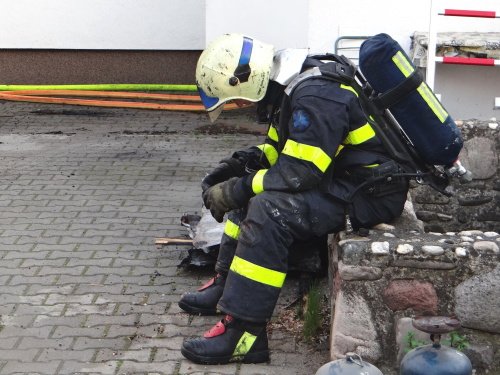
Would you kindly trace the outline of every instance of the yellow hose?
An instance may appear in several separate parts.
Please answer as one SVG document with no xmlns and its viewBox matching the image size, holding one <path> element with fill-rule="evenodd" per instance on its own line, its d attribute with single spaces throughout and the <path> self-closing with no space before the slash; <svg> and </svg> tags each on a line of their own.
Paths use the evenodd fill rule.
<svg viewBox="0 0 500 375">
<path fill-rule="evenodd" d="M 36 90 L 79 90 L 102 91 L 172 91 L 197 92 L 197 85 L 170 84 L 69 84 L 67 85 L 0 85 L 0 91 Z"/>
</svg>

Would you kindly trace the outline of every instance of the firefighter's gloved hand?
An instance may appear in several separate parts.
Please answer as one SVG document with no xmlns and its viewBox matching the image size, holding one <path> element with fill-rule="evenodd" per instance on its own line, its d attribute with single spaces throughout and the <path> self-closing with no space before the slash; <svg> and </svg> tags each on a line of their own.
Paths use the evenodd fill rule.
<svg viewBox="0 0 500 375">
<path fill-rule="evenodd" d="M 223 221 L 224 215 L 231 210 L 243 207 L 248 200 L 248 199 L 239 189 L 235 189 L 235 186 L 239 179 L 238 177 L 233 177 L 226 181 L 215 185 L 207 189 L 202 195 L 205 206 L 209 209 L 212 215 L 219 223 Z"/>
<path fill-rule="evenodd" d="M 202 192 L 204 192 L 209 188 L 217 184 L 228 180 L 233 177 L 242 177 L 245 173 L 244 166 L 239 163 L 239 161 L 233 158 L 229 158 L 221 161 L 219 165 L 213 169 L 210 173 L 205 176 L 201 184 Z"/>
</svg>

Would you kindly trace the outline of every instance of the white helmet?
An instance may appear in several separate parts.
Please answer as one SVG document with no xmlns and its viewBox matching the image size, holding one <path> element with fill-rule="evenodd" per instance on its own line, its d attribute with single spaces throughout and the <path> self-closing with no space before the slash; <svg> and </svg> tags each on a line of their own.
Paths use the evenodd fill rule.
<svg viewBox="0 0 500 375">
<path fill-rule="evenodd" d="M 214 122 L 221 112 L 225 102 L 234 99 L 242 99 L 254 102 L 261 100 L 266 92 L 273 60 L 274 50 L 273 46 L 263 43 L 255 39 L 239 34 L 225 34 L 212 41 L 203 52 L 198 61 L 196 71 L 196 82 L 200 96 L 212 122 Z"/>
</svg>

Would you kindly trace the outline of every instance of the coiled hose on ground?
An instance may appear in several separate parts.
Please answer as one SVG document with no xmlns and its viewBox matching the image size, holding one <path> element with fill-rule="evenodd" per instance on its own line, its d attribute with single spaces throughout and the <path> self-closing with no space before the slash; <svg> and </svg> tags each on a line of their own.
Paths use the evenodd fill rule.
<svg viewBox="0 0 500 375">
<path fill-rule="evenodd" d="M 0 85 L 0 100 L 27 102 L 60 104 L 88 106 L 145 109 L 177 111 L 201 112 L 206 111 L 198 95 L 188 94 L 165 94 L 138 92 L 122 92 L 117 90 L 138 91 L 174 91 L 193 92 L 197 90 L 195 85 L 140 84 L 139 84 L 98 84 L 94 85 Z M 229 103 L 225 105 L 224 110 L 229 110 L 239 108 L 235 103 Z M 129 99 L 127 100 L 116 100 L 82 99 L 84 98 Z M 157 101 L 164 101 L 169 103 L 148 102 L 144 100 Z M 134 101 L 138 99 L 142 101 Z"/>
</svg>

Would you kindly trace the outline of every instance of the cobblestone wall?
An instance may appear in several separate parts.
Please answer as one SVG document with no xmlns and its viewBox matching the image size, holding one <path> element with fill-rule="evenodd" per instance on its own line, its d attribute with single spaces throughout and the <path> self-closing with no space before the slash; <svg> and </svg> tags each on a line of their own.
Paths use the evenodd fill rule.
<svg viewBox="0 0 500 375">
<path fill-rule="evenodd" d="M 458 333 L 470 344 L 464 351 L 471 360 L 476 371 L 476 375 L 500 373 L 500 272 L 499 257 L 500 236 L 497 232 L 476 230 L 441 233 L 422 233 L 417 226 L 397 225 L 381 225 L 371 230 L 367 238 L 343 233 L 336 237 L 330 237 L 332 305 L 331 356 L 333 360 L 344 357 L 346 353 L 355 352 L 381 369 L 385 375 L 396 374 L 398 366 L 408 347 L 408 333 L 412 332 L 419 340 L 430 344 L 429 335 L 415 330 L 412 326 L 412 317 L 421 315 L 456 316 L 461 322 L 463 327 Z"/>
<path fill-rule="evenodd" d="M 467 184 L 461 184 L 457 181 L 453 181 L 451 188 L 453 193 L 453 197 L 447 197 L 435 191 L 428 187 L 412 184 L 411 194 L 417 217 L 423 221 L 426 231 L 441 232 L 466 230 L 471 228 L 488 231 L 500 231 L 500 165 L 499 161 L 500 147 L 500 128 L 497 122 L 493 120 L 489 122 L 471 121 L 458 122 L 465 142 L 460 158 L 465 167 L 473 173 L 474 180 Z"/>
</svg>

